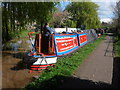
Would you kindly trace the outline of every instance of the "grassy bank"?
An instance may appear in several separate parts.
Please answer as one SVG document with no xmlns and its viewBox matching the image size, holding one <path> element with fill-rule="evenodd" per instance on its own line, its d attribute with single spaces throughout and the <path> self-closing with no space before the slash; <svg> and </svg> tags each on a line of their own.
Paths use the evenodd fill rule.
<svg viewBox="0 0 120 90">
<path fill-rule="evenodd" d="M 115 57 L 120 57 L 120 39 L 119 41 L 117 35 L 115 35 L 114 38 L 114 51 Z"/>
<path fill-rule="evenodd" d="M 72 75 L 78 67 L 88 55 L 92 52 L 105 36 L 102 36 L 102 37 L 93 42 L 93 43 L 85 45 L 85 46 L 81 48 L 76 52 L 69 56 L 67 56 L 63 58 L 58 59 L 58 61 L 55 65 L 54 67 L 51 67 L 47 70 L 43 72 L 42 73 L 39 78 L 34 81 L 26 86 L 25 89 L 32 88 L 37 88 L 48 89 L 52 89 L 52 90 L 56 88 L 63 83 L 65 78 L 63 77 L 68 77 Z"/>
<path fill-rule="evenodd" d="M 24 44 L 25 44 L 28 39 L 29 41 L 28 34 L 30 32 L 34 32 L 32 30 L 22 30 L 21 32 L 17 33 L 11 33 L 11 39 L 8 41 L 1 44 L 4 44 L 4 48 L 3 46 L 2 50 L 12 50 L 10 49 L 14 48 L 15 45 L 17 48 L 17 45 L 21 47 L 23 48 L 25 47 L 22 47 L 24 45 L 26 47 Z M 35 32 L 36 33 L 31 34 L 32 38 L 35 38 L 35 35 L 39 32 Z M 22 43 L 18 43 L 18 41 L 22 41 Z"/>
</svg>

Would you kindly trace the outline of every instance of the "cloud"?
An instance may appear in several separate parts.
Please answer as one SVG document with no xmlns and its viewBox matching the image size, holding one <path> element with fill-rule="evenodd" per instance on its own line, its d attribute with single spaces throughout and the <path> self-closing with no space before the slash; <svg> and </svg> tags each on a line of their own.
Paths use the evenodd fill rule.
<svg viewBox="0 0 120 90">
<path fill-rule="evenodd" d="M 115 2 L 119 0 L 117 0 L 91 0 L 94 2 Z"/>
<path fill-rule="evenodd" d="M 95 0 L 91 0 L 94 1 L 97 5 L 98 3 L 99 8 L 98 11 L 98 15 L 101 21 L 105 21 L 106 22 L 111 21 L 111 18 L 115 17 L 114 16 L 113 12 L 115 4 L 116 4 L 116 1 L 114 0 L 99 0 L 101 1 Z"/>
<path fill-rule="evenodd" d="M 111 22 L 112 22 L 112 19 L 108 18 L 103 18 L 99 21 L 104 22 L 108 22 L 106 23 Z"/>
</svg>

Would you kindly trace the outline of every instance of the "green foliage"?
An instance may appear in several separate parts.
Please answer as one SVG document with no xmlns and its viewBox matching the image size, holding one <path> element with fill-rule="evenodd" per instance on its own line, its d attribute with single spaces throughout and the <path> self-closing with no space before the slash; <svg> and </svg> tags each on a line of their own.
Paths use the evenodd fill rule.
<svg viewBox="0 0 120 90">
<path fill-rule="evenodd" d="M 87 29 L 96 28 L 98 28 L 100 26 L 100 22 L 98 16 L 97 10 L 98 8 L 97 4 L 96 4 L 92 2 L 73 2 L 67 6 L 66 9 L 70 14 L 71 18 L 73 21 L 77 21 L 76 27 L 80 27 L 81 25 L 85 25 Z"/>
<path fill-rule="evenodd" d="M 27 37 L 29 31 L 24 29 L 25 30 L 21 30 L 21 32 L 20 32 L 15 36 L 20 37 Z"/>
<path fill-rule="evenodd" d="M 72 20 L 68 19 L 66 23 L 67 26 L 71 28 L 75 28 L 76 26 L 76 22 L 75 22 Z"/>
<path fill-rule="evenodd" d="M 119 41 L 117 36 L 118 35 L 114 36 L 114 49 L 115 57 L 120 57 L 120 39 Z"/>
<path fill-rule="evenodd" d="M 42 73 L 39 78 L 34 81 L 25 87 L 25 89 L 34 88 L 50 89 L 54 89 L 56 88 L 64 81 L 65 77 L 67 77 L 71 76 L 78 67 L 85 59 L 96 47 L 104 37 L 100 37 L 102 38 L 98 39 L 92 43 L 89 44 L 84 46 L 84 47 L 81 48 L 76 52 L 69 56 L 64 57 L 59 59 L 58 60 L 54 67 L 49 67 L 49 69 L 43 72 Z"/>
<path fill-rule="evenodd" d="M 11 34 L 13 35 L 18 33 L 22 31 L 21 30 L 25 29 L 26 25 L 32 24 L 34 22 L 38 22 L 36 23 L 41 25 L 41 27 L 42 27 L 44 23 L 49 21 L 51 19 L 52 15 L 55 10 L 55 8 L 54 10 L 56 4 L 58 4 L 58 2 L 2 2 L 2 29 L 2 37 L 4 42 L 10 40 L 12 38 L 11 35 Z"/>
<path fill-rule="evenodd" d="M 120 57 L 120 41 L 118 41 L 115 45 L 115 55 L 116 57 Z"/>
</svg>

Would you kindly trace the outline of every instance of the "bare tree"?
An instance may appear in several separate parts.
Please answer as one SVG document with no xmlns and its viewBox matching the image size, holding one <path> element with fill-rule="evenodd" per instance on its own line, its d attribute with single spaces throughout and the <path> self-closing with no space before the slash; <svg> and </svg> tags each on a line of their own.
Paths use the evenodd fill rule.
<svg viewBox="0 0 120 90">
<path fill-rule="evenodd" d="M 120 19 L 120 0 L 116 3 L 116 5 L 114 9 L 115 19 L 114 20 L 114 24 L 116 24 L 116 31 L 118 32 L 116 32 L 118 36 L 119 41 L 120 39 L 120 23 L 119 25 Z"/>
<path fill-rule="evenodd" d="M 116 18 L 117 16 L 117 23 L 118 21 L 117 26 L 120 30 L 120 24 L 119 26 L 120 18 L 120 1 L 116 3 L 115 12 Z"/>
</svg>

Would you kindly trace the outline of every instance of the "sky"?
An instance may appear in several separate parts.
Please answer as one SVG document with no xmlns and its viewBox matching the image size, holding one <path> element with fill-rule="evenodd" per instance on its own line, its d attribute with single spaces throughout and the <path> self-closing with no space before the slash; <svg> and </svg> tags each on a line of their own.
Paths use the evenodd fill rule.
<svg viewBox="0 0 120 90">
<path fill-rule="evenodd" d="M 101 22 L 108 22 L 112 21 L 112 18 L 114 18 L 114 14 L 113 11 L 114 13 L 114 8 L 116 4 L 116 1 L 114 0 L 102 0 L 98 2 L 97 0 L 91 0 L 94 2 L 99 5 L 98 14 L 99 17 Z"/>
<path fill-rule="evenodd" d="M 91 0 L 94 2 L 97 4 L 98 4 L 99 8 L 98 11 L 98 15 L 100 19 L 101 22 L 111 22 L 113 17 L 114 17 L 113 11 L 115 10 L 113 9 L 115 5 L 117 0 Z M 70 2 L 61 2 L 61 6 L 63 10 L 64 9 L 66 5 L 70 4 L 68 3 Z"/>
</svg>

